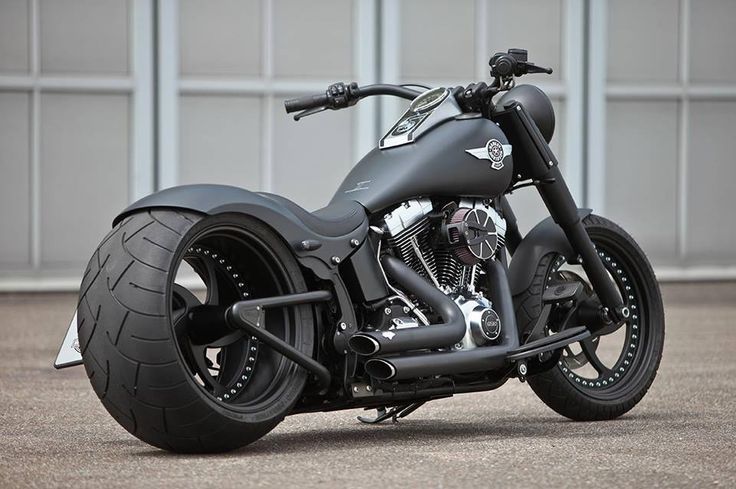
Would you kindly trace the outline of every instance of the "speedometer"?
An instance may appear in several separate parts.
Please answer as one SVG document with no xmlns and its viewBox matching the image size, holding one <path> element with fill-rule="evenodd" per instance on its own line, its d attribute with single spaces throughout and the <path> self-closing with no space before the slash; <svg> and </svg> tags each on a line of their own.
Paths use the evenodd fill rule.
<svg viewBox="0 0 736 489">
<path fill-rule="evenodd" d="M 402 120 L 396 125 L 394 130 L 393 130 L 392 134 L 396 135 L 400 135 L 408 132 L 413 129 L 423 121 L 427 117 L 423 115 L 413 115 Z"/>
<path fill-rule="evenodd" d="M 412 101 L 410 105 L 410 110 L 420 113 L 433 109 L 441 103 L 449 94 L 449 89 L 442 87 L 436 87 L 438 88 L 431 89 L 421 94 Z"/>
</svg>

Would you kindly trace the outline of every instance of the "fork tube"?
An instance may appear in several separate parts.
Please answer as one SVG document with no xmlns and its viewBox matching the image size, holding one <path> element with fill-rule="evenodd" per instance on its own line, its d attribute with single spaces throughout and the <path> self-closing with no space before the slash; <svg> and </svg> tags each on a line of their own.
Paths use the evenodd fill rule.
<svg viewBox="0 0 736 489">
<path fill-rule="evenodd" d="M 502 214 L 507 223 L 506 234 L 506 247 L 512 256 L 521 241 L 522 237 L 519 231 L 516 217 L 506 197 L 507 196 L 502 196 L 498 199 Z"/>
<path fill-rule="evenodd" d="M 628 316 L 628 310 L 623 307 L 623 303 L 617 289 L 611 280 L 598 254 L 592 241 L 588 235 L 578 213 L 578 209 L 558 167 L 554 165 L 545 176 L 546 180 L 555 179 L 551 182 L 537 185 L 538 190 L 554 221 L 561 227 L 572 247 L 578 253 L 583 268 L 588 276 L 595 291 L 598 295 L 602 302 L 617 319 L 622 319 Z"/>
</svg>

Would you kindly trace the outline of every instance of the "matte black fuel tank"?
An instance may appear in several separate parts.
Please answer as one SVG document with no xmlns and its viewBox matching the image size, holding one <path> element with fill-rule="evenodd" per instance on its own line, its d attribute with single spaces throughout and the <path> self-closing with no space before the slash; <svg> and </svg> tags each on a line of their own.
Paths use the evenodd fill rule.
<svg viewBox="0 0 736 489">
<path fill-rule="evenodd" d="M 370 212 L 376 212 L 414 197 L 453 196 L 493 198 L 503 193 L 512 181 L 513 165 L 506 136 L 496 124 L 482 117 L 461 117 L 443 121 L 412 143 L 385 149 L 374 148 L 356 164 L 338 189 L 331 202 L 354 200 L 360 203 Z M 494 163 L 488 150 L 498 150 L 498 143 L 506 149 L 506 156 Z M 475 156 L 465 150 L 474 150 Z"/>
</svg>

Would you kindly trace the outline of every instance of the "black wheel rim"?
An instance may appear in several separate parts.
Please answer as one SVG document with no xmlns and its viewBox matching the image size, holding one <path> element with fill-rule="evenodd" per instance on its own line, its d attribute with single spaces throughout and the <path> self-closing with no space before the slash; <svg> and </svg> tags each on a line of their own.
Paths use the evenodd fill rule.
<svg viewBox="0 0 736 489">
<path fill-rule="evenodd" d="M 642 365 L 646 363 L 651 343 L 647 326 L 649 318 L 649 292 L 646 287 L 642 271 L 635 266 L 629 252 L 613 241 L 602 238 L 593 238 L 597 251 L 605 266 L 631 313 L 629 320 L 614 333 L 619 336 L 613 343 L 620 343 L 620 352 L 604 359 L 600 353 L 601 346 L 609 339 L 608 335 L 599 336 L 579 343 L 576 351 L 571 347 L 566 348 L 559 360 L 557 366 L 568 382 L 589 396 L 604 400 L 617 398 L 637 386 L 643 374 Z M 557 256 L 547 277 L 547 287 L 557 282 L 572 278 L 572 274 L 566 275 L 562 268 L 567 266 L 564 256 Z M 615 344 L 610 350 L 616 350 Z M 587 371 L 581 371 L 588 365 Z"/>
<path fill-rule="evenodd" d="M 238 300 L 292 293 L 293 285 L 283 265 L 268 245 L 257 236 L 244 229 L 231 226 L 216 226 L 202 231 L 189 240 L 176 266 L 177 274 L 171 287 L 170 314 L 172 327 L 182 362 L 196 385 L 213 400 L 233 410 L 248 412 L 257 412 L 276 399 L 285 387 L 284 379 L 294 371 L 295 365 L 244 332 L 234 331 L 225 324 L 224 310 Z M 265 323 L 266 329 L 288 342 L 295 342 L 295 311 L 284 309 L 269 311 Z"/>
</svg>

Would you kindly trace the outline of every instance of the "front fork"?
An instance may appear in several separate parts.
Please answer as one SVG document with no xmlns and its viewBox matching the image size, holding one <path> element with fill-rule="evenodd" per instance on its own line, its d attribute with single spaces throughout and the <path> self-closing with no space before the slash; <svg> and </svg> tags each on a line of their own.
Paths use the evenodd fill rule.
<svg viewBox="0 0 736 489">
<path fill-rule="evenodd" d="M 603 312 L 611 322 L 618 322 L 626 320 L 630 316 L 630 311 L 623 301 L 614 283 L 611 279 L 586 230 L 578 213 L 578 208 L 557 165 L 551 167 L 543 180 L 537 186 L 538 191 L 553 219 L 562 229 L 574 251 L 578 254 L 578 258 L 603 306 Z"/>
</svg>

